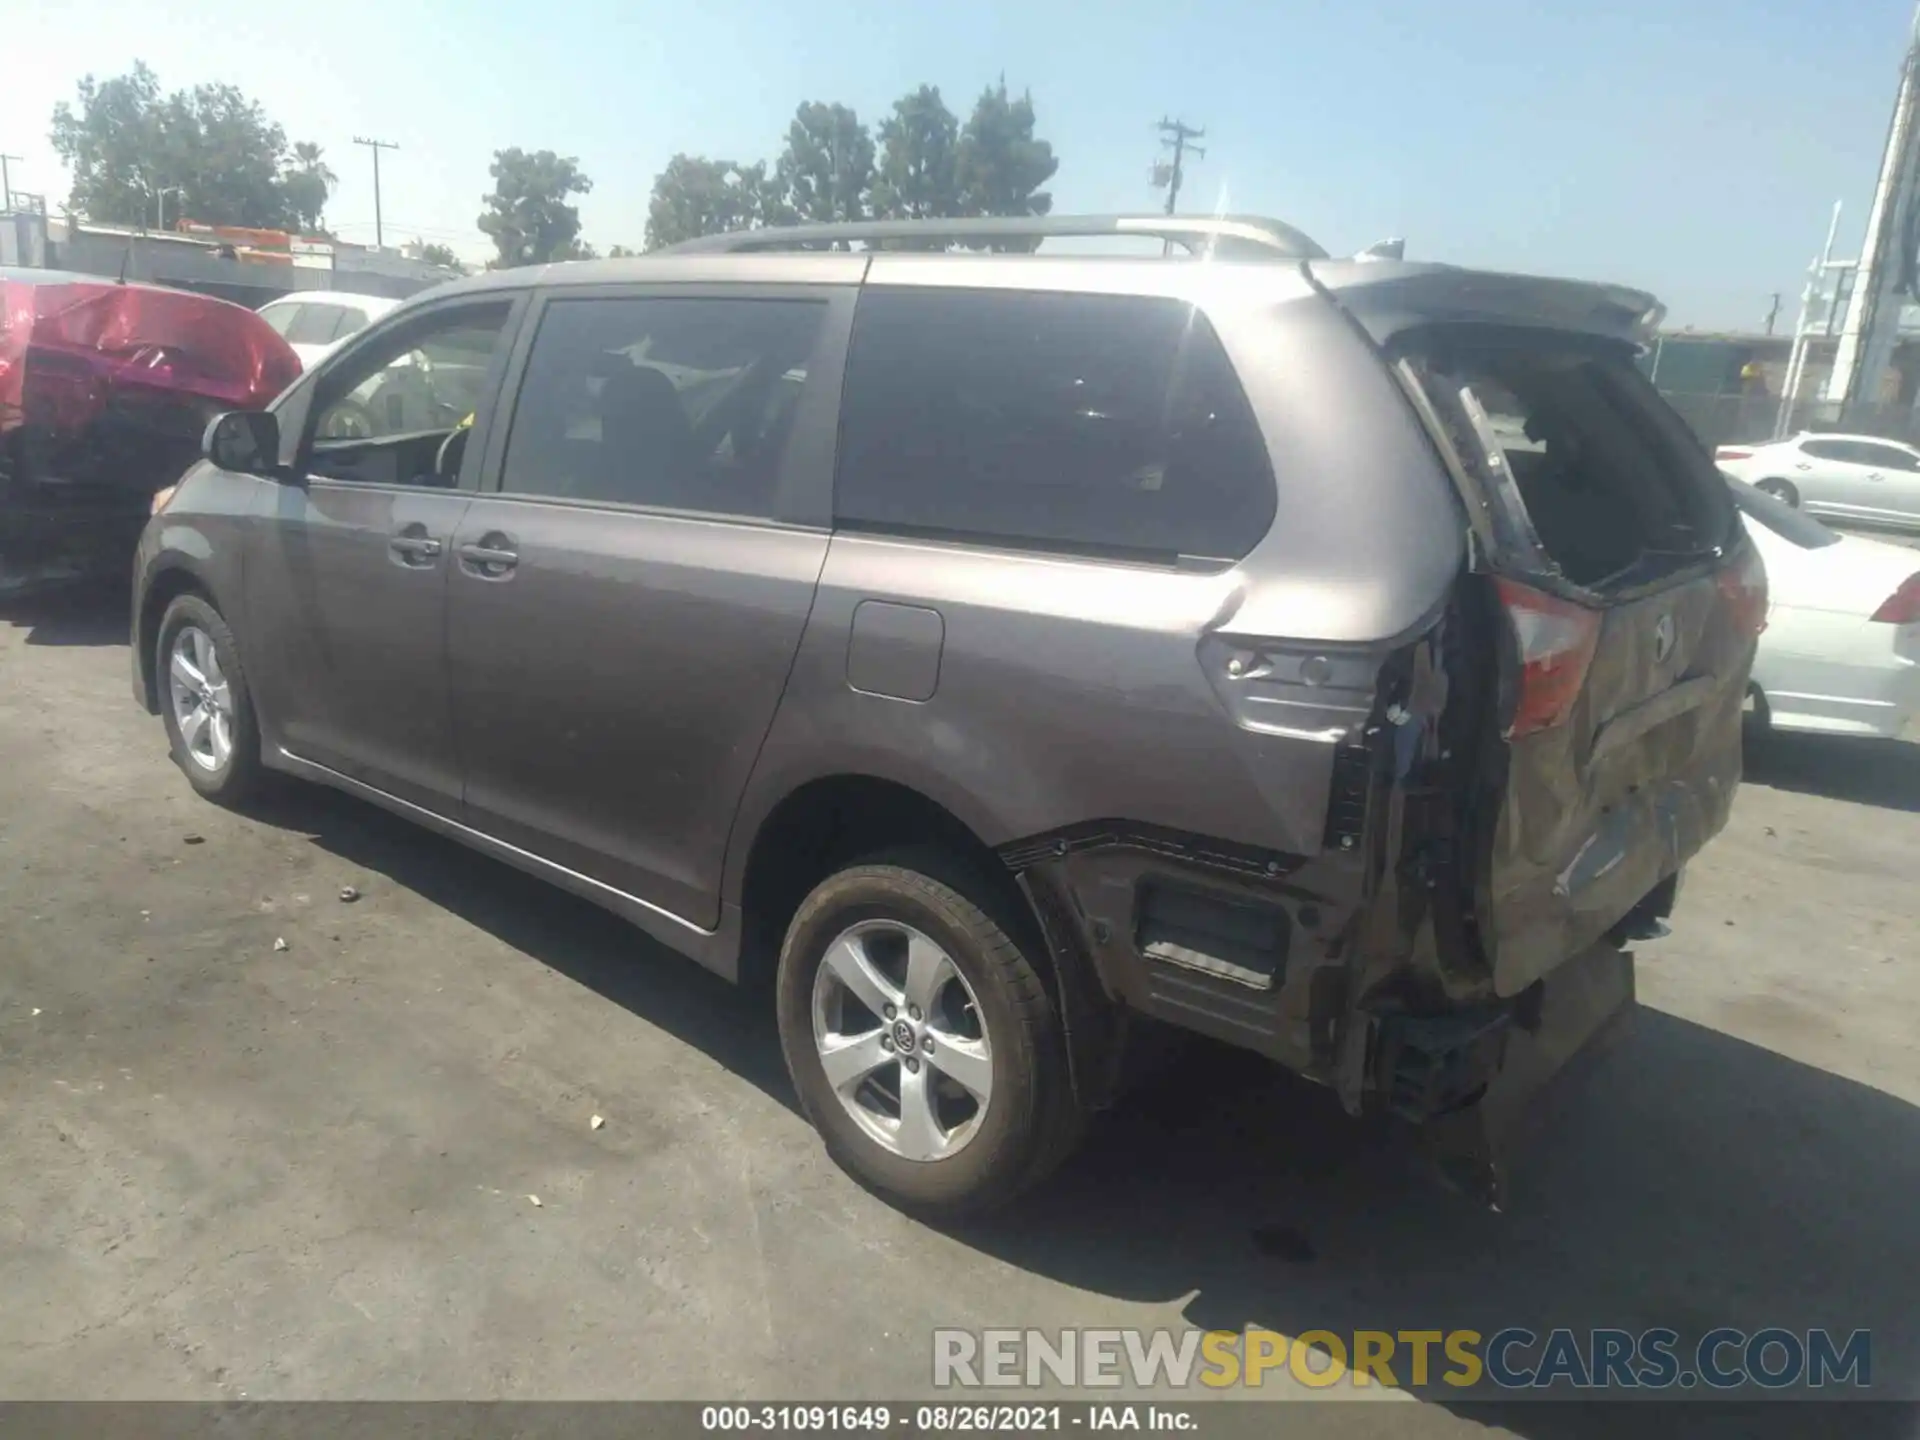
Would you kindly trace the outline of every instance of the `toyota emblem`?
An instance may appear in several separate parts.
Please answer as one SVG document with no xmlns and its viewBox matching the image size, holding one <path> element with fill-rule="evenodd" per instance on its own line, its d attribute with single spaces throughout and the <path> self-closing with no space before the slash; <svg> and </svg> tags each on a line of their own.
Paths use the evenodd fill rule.
<svg viewBox="0 0 1920 1440">
<path fill-rule="evenodd" d="M 1656 625 L 1654 632 L 1654 655 L 1656 662 L 1666 662 L 1674 647 L 1676 638 L 1676 626 L 1670 613 L 1662 616 Z"/>
<path fill-rule="evenodd" d="M 895 1021 L 893 1028 L 893 1037 L 900 1053 L 909 1053 L 915 1048 L 915 1033 L 912 1027 L 905 1019 Z"/>
</svg>

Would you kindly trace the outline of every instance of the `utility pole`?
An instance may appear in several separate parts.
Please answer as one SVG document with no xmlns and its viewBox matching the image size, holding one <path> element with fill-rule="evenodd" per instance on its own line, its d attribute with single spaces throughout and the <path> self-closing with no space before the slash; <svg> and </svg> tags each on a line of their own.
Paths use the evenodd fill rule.
<svg viewBox="0 0 1920 1440">
<path fill-rule="evenodd" d="M 1920 107 L 1920 16 L 1918 12 L 1901 68 L 1901 78 L 1851 296 L 1825 398 L 1842 407 L 1875 395 L 1891 355 L 1903 306 L 1915 298 L 1914 263 L 1917 173 L 1920 169 L 1920 126 L 1916 126 L 1916 109 Z"/>
<path fill-rule="evenodd" d="M 0 212 L 10 211 L 12 207 L 9 162 L 24 160 L 23 156 L 0 153 Z"/>
<path fill-rule="evenodd" d="M 398 150 L 398 143 L 355 136 L 353 143 L 369 147 L 373 155 L 374 203 L 376 215 L 376 250 L 383 249 L 383 221 L 381 199 L 379 154 L 382 149 Z"/>
<path fill-rule="evenodd" d="M 1172 149 L 1173 157 L 1170 165 L 1164 164 L 1156 167 L 1155 178 L 1157 183 L 1165 183 L 1168 191 L 1165 213 L 1170 216 L 1176 213 L 1177 200 L 1184 176 L 1184 162 L 1188 151 L 1204 159 L 1205 150 L 1190 143 L 1205 136 L 1204 128 L 1190 127 L 1180 120 L 1163 118 L 1156 127 L 1161 134 L 1161 145 Z"/>
</svg>

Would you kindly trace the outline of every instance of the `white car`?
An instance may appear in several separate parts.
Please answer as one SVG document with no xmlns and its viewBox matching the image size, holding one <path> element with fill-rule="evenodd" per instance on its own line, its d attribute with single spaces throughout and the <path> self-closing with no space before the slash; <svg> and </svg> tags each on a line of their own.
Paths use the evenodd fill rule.
<svg viewBox="0 0 1920 1440">
<path fill-rule="evenodd" d="M 1920 551 L 1838 532 L 1737 481 L 1730 486 L 1768 573 L 1769 611 L 1752 674 L 1753 721 L 1761 728 L 1914 739 L 1920 737 Z"/>
<path fill-rule="evenodd" d="M 401 303 L 394 298 L 321 290 L 294 293 L 263 305 L 257 313 L 286 340 L 308 369 L 346 339 Z"/>
<path fill-rule="evenodd" d="M 1874 436 L 1803 433 L 1786 440 L 1752 445 L 1721 445 L 1715 451 L 1715 462 L 1723 471 L 1791 505 L 1838 518 L 1905 526 L 1920 526 L 1920 448 Z"/>
</svg>

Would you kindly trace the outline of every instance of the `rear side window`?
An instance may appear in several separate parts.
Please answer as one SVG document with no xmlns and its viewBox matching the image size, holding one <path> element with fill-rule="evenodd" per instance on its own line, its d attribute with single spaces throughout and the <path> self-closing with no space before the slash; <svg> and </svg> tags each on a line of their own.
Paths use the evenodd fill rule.
<svg viewBox="0 0 1920 1440">
<path fill-rule="evenodd" d="M 1427 343 L 1415 371 L 1454 439 L 1476 449 L 1496 482 L 1508 475 L 1540 546 L 1568 579 L 1594 589 L 1628 585 L 1701 558 L 1732 538 L 1733 509 L 1722 479 L 1703 448 L 1632 363 L 1629 350 L 1549 337 L 1441 337 Z"/>
<path fill-rule="evenodd" d="M 872 287 L 860 295 L 845 384 L 835 506 L 837 523 L 853 528 L 1090 553 L 1234 560 L 1251 550 L 1275 519 L 1275 484 L 1262 435 L 1230 363 L 1206 317 L 1186 302 L 1160 298 Z"/>
<path fill-rule="evenodd" d="M 266 306 L 256 313 L 278 334 L 284 337 L 304 308 L 297 304 L 277 304 Z"/>
<path fill-rule="evenodd" d="M 299 313 L 284 333 L 290 344 L 326 344 L 332 342 L 341 313 L 337 306 L 309 303 L 299 307 Z"/>
<path fill-rule="evenodd" d="M 779 469 L 827 307 L 811 300 L 702 298 L 554 299 L 541 318 L 512 423 L 501 483 L 503 493 L 762 518 L 775 516 Z"/>
</svg>

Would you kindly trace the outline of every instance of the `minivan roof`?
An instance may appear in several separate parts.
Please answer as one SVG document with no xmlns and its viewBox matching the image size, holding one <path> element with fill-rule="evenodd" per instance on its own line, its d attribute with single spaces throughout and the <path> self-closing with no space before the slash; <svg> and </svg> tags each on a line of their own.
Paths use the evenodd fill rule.
<svg viewBox="0 0 1920 1440">
<path fill-rule="evenodd" d="M 1653 295 L 1628 287 L 1378 258 L 1337 260 L 1293 226 L 1263 217 L 1097 216 L 987 217 L 924 221 L 873 221 L 766 228 L 701 238 L 638 257 L 492 271 L 425 291 L 428 296 L 506 288 L 660 283 L 859 284 L 941 284 L 1234 299 L 1244 304 L 1289 297 L 1310 286 L 1334 300 L 1382 345 L 1407 329 L 1445 323 L 1566 330 L 1644 346 L 1665 313 Z M 897 250 L 819 250 L 812 246 L 914 239 L 955 243 L 1104 235 L 1158 237 L 1188 252 L 1172 257 Z"/>
</svg>

